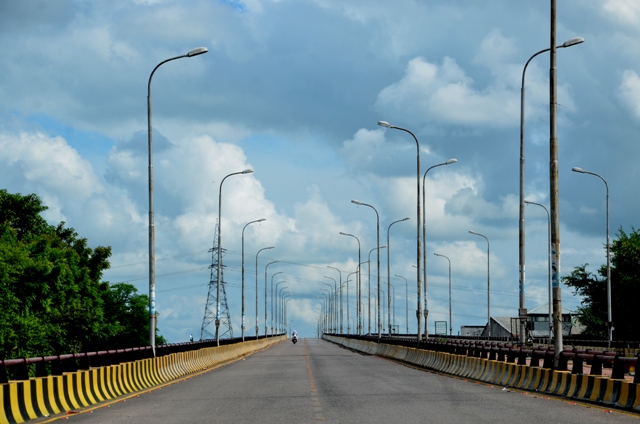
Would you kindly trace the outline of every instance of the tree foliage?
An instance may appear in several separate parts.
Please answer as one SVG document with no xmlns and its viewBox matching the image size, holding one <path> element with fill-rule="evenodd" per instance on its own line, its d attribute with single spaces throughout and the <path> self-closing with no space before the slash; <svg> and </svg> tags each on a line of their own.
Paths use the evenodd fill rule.
<svg viewBox="0 0 640 424">
<path fill-rule="evenodd" d="M 47 208 L 36 195 L 11 194 L 0 189 L 0 358 L 28 357 L 147 345 L 149 329 L 147 296 L 137 294 L 136 288 L 128 284 L 110 284 L 101 281 L 103 271 L 109 268 L 110 247 L 90 248 L 86 239 L 80 237 L 73 228 L 67 228 L 63 222 L 56 226 L 49 225 L 41 215 Z"/>
<path fill-rule="evenodd" d="M 611 244 L 611 303 L 614 340 L 640 340 L 640 328 L 637 324 L 638 320 L 637 301 L 640 290 L 640 233 L 633 228 L 629 235 L 620 229 L 615 240 Z M 608 319 L 607 284 L 606 279 L 607 271 L 606 264 L 599 268 L 596 275 L 586 270 L 588 263 L 575 268 L 570 275 L 563 277 L 563 282 L 574 289 L 575 293 L 583 297 L 582 305 L 578 309 L 578 317 L 580 321 L 586 328 L 584 334 L 591 337 L 606 338 L 608 332 L 607 323 Z"/>
</svg>

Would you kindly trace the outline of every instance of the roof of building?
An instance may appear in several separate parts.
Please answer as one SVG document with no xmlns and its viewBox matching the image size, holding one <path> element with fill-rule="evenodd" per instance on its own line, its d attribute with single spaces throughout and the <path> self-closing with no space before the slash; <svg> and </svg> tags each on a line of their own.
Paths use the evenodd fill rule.
<svg viewBox="0 0 640 424">
<path fill-rule="evenodd" d="M 549 304 L 548 302 L 530 310 L 528 310 L 528 315 L 544 315 L 548 314 L 549 310 Z M 575 311 L 563 307 L 562 310 L 562 314 L 565 315 L 575 314 Z"/>
</svg>

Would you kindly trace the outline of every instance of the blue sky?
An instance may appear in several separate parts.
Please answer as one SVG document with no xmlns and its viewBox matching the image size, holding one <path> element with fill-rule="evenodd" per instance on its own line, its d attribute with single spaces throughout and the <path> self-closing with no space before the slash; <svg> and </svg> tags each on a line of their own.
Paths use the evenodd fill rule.
<svg viewBox="0 0 640 424">
<path fill-rule="evenodd" d="M 409 216 L 411 220 L 392 226 L 390 260 L 396 300 L 396 324 L 404 331 L 406 290 L 403 275 L 409 282 L 409 329 L 415 331 L 416 146 L 409 134 L 376 126 L 381 119 L 412 130 L 420 141 L 422 170 L 455 157 L 459 162 L 430 171 L 427 178 L 427 243 L 430 332 L 435 321 L 448 321 L 448 263 L 432 253 L 447 254 L 452 263 L 454 333 L 463 325 L 483 325 L 486 321 L 486 242 L 468 231 L 484 233 L 491 242 L 491 315 L 515 316 L 518 306 L 518 197 L 520 84 L 523 66 L 531 55 L 549 46 L 549 3 L 490 0 L 484 2 L 415 0 L 384 1 L 290 0 L 183 1 L 164 0 L 92 2 L 73 0 L 51 2 L 26 0 L 0 3 L 0 177 L 9 192 L 37 193 L 50 208 L 45 217 L 52 223 L 66 222 L 94 245 L 113 247 L 112 268 L 104 274 L 109 282 L 131 281 L 143 294 L 148 292 L 148 227 L 146 98 L 148 77 L 157 63 L 200 46 L 208 47 L 208 54 L 166 63 L 155 73 L 152 84 L 157 272 L 157 306 L 161 331 L 172 342 L 186 341 L 190 333 L 199 337 L 206 299 L 220 183 L 226 174 L 252 168 L 256 173 L 229 178 L 224 184 L 222 229 L 227 293 L 234 334 L 240 335 L 241 231 L 248 221 L 267 218 L 245 231 L 248 334 L 252 334 L 255 317 L 255 253 L 265 246 L 277 247 L 259 254 L 259 323 L 263 326 L 264 265 L 281 260 L 267 269 L 293 293 L 287 316 L 302 335 L 314 335 L 321 284 L 339 276 L 326 265 L 339 267 L 344 280 L 357 266 L 357 242 L 338 233 L 352 233 L 360 239 L 363 262 L 376 246 L 376 218 L 372 209 L 351 204 L 352 198 L 375 206 L 380 216 L 381 245 L 385 245 L 389 223 Z M 585 43 L 557 51 L 561 275 L 586 262 L 592 272 L 605 262 L 605 188 L 599 178 L 570 172 L 574 165 L 602 175 L 610 185 L 611 233 L 636 226 L 640 109 L 640 8 L 634 0 L 567 1 L 558 3 L 557 45 L 573 37 L 584 37 Z M 549 205 L 549 57 L 546 53 L 531 61 L 526 74 L 526 198 Z M 545 212 L 534 206 L 526 206 L 526 306 L 531 310 L 547 301 L 547 229 Z M 564 289 L 562 305 L 574 309 L 581 301 Z M 381 257 L 381 280 L 386 283 L 386 254 Z M 350 282 L 351 308 L 356 287 Z"/>
</svg>

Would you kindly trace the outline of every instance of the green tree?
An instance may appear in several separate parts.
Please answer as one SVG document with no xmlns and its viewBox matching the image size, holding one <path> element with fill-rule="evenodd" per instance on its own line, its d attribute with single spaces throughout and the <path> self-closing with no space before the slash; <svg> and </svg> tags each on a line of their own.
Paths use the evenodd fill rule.
<svg viewBox="0 0 640 424">
<path fill-rule="evenodd" d="M 148 344 L 148 297 L 138 294 L 133 286 L 116 284 L 112 287 L 101 281 L 103 273 L 109 267 L 110 247 L 89 248 L 87 239 L 80 237 L 73 228 L 66 228 L 64 221 L 56 226 L 49 225 L 41 215 L 47 208 L 36 195 L 11 194 L 0 189 L 0 357 L 9 358 L 71 353 L 119 347 L 134 347 Z M 158 344 L 165 340 L 160 335 Z"/>
<path fill-rule="evenodd" d="M 110 289 L 104 292 L 104 314 L 110 324 L 109 329 L 109 344 L 112 348 L 123 348 L 135 346 L 146 346 L 149 342 L 149 322 L 148 299 L 147 295 L 139 294 L 135 286 L 127 283 L 117 283 L 110 287 Z M 163 344 L 167 342 L 163 337 L 158 335 L 156 328 L 156 344 Z"/>
<path fill-rule="evenodd" d="M 611 299 L 612 317 L 614 330 L 613 335 L 615 340 L 640 340 L 640 329 L 637 324 L 638 320 L 637 301 L 640 290 L 640 233 L 633 228 L 629 235 L 620 229 L 615 240 L 611 244 Z M 563 278 L 563 282 L 574 289 L 574 293 L 583 297 L 582 304 L 578 309 L 578 319 L 586 327 L 584 335 L 603 339 L 607 337 L 607 302 L 606 265 L 602 265 L 598 270 L 596 275 L 586 270 L 588 263 L 574 269 L 571 274 Z"/>
</svg>

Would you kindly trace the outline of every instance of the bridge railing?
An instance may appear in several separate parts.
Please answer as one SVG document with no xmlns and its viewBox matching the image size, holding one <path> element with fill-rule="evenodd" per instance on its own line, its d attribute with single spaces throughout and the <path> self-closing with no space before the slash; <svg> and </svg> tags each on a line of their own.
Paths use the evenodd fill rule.
<svg viewBox="0 0 640 424">
<path fill-rule="evenodd" d="M 151 346 L 129 348 L 46 356 L 0 360 L 0 384 L 6 383 L 10 380 L 27 380 L 31 377 L 45 377 L 49 375 L 62 375 L 67 372 L 71 372 L 135 361 L 155 357 Z M 160 357 L 179 352 L 185 352 L 217 346 L 216 340 L 210 339 L 201 341 L 169 344 L 156 346 L 155 356 Z M 242 338 L 220 339 L 220 346 L 242 342 Z M 257 338 L 245 336 L 245 341 L 255 340 Z M 281 334 L 277 334 L 269 337 L 275 337 Z"/>
<path fill-rule="evenodd" d="M 610 373 L 605 373 L 613 379 L 625 379 L 625 375 L 636 368 L 638 363 L 638 356 L 629 357 L 619 351 L 598 351 L 591 349 L 566 349 L 561 352 L 558 366 L 554 368 L 554 348 L 549 346 L 528 347 L 493 341 L 437 339 L 432 338 L 418 342 L 417 337 L 408 335 L 394 337 L 371 335 L 362 336 L 350 335 L 338 335 L 341 337 L 381 343 L 473 357 L 533 367 L 538 367 L 560 371 L 569 371 L 573 374 L 584 374 L 585 366 L 589 367 L 588 375 L 604 376 L 603 369 L 611 369 Z M 640 384 L 640 374 L 636 372 L 633 379 L 634 384 Z"/>
</svg>

